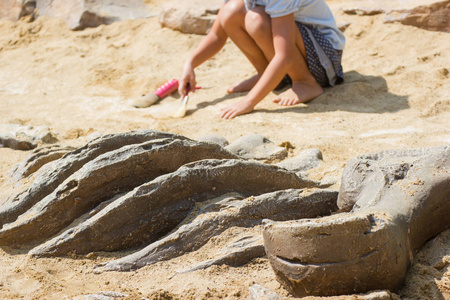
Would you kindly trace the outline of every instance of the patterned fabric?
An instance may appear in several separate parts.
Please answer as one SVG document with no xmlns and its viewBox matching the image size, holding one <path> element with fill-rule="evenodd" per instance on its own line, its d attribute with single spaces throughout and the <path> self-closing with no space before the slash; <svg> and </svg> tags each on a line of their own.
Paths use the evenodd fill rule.
<svg viewBox="0 0 450 300">
<path fill-rule="evenodd" d="M 344 79 L 344 76 L 341 61 L 343 51 L 334 49 L 329 41 L 316 29 L 310 26 L 304 24 L 296 23 L 302 35 L 306 51 L 308 68 L 319 84 L 323 87 L 333 86 L 342 83 Z"/>
</svg>

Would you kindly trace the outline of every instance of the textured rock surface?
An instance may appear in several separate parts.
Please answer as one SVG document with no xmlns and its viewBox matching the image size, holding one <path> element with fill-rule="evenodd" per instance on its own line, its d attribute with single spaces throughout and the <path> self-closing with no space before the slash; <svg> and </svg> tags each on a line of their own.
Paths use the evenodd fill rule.
<svg viewBox="0 0 450 300">
<path fill-rule="evenodd" d="M 209 31 L 215 19 L 221 4 L 221 1 L 200 0 L 174 0 L 164 3 L 163 10 L 160 15 L 160 22 L 162 26 L 166 27 L 186 33 L 205 34 Z"/>
<path fill-rule="evenodd" d="M 247 159 L 253 159 L 268 162 L 278 161 L 283 159 L 287 157 L 288 153 L 286 148 L 277 146 L 271 141 L 264 136 L 255 134 L 241 137 L 226 147 L 226 149 L 235 154 Z"/>
<path fill-rule="evenodd" d="M 38 143 L 52 143 L 57 141 L 56 137 L 51 133 L 49 128 L 45 126 L 31 127 L 33 126 L 25 126 L 13 124 L 0 124 L 0 147 L 6 147 L 11 148 L 17 150 L 31 150 L 37 147 Z"/>
<path fill-rule="evenodd" d="M 29 176 L 34 173 L 42 167 L 50 162 L 54 161 L 60 158 L 69 152 L 75 149 L 72 147 L 61 147 L 56 145 L 52 146 L 38 148 L 32 151 L 32 152 L 26 159 L 26 160 L 19 164 L 12 170 L 10 174 L 14 181 L 18 181 L 24 178 Z"/>
<path fill-rule="evenodd" d="M 410 10 L 401 10 L 389 12 L 386 16 L 384 22 L 388 23 L 395 22 L 400 22 L 401 24 L 414 26 L 425 29 L 435 31 L 439 31 L 450 32 L 450 1 L 442 1 L 442 2 L 427 4 L 429 5 L 419 6 L 414 8 Z"/>
<path fill-rule="evenodd" d="M 406 25 L 410 25 L 429 30 L 438 31 L 450 32 L 450 1 L 434 0 L 396 0 L 392 1 L 380 0 L 362 0 L 331 5 L 335 9 L 340 9 L 349 14 L 370 15 L 386 13 L 385 23 L 398 22 Z"/>
<path fill-rule="evenodd" d="M 228 146 L 229 144 L 228 140 L 221 136 L 215 135 L 206 135 L 199 138 L 198 139 L 199 141 L 210 142 L 218 144 L 224 147 Z"/>
<path fill-rule="evenodd" d="M 240 160 L 204 160 L 185 165 L 174 172 L 160 176 L 153 180 L 140 186 L 114 201 L 95 215 L 79 225 L 68 230 L 39 248 L 32 251 L 33 255 L 64 255 L 73 249 L 80 253 L 88 253 L 94 251 L 114 251 L 133 248 L 156 241 L 173 229 L 187 217 L 196 204 L 227 193 L 234 192 L 247 196 L 256 195 L 288 188 L 301 188 L 315 185 L 315 182 L 299 177 L 292 173 L 276 167 L 259 163 Z M 10 244 L 16 240 L 11 238 Z"/>
<path fill-rule="evenodd" d="M 265 217 L 275 220 L 287 220 L 295 218 L 305 218 L 309 216 L 328 215 L 336 209 L 335 202 L 336 192 L 324 190 L 303 194 L 302 191 L 289 189 L 240 200 L 236 199 L 222 198 L 222 200 L 207 207 L 205 212 L 201 212 L 197 218 L 187 224 L 182 226 L 173 233 L 135 253 L 102 266 L 104 271 L 125 271 L 138 268 L 178 256 L 183 253 L 195 250 L 207 242 L 210 238 L 219 234 L 225 230 L 234 226 L 245 227 L 252 227 L 260 224 Z M 264 168 L 258 170 L 267 174 L 268 168 L 264 172 Z M 247 174 L 253 173 L 249 168 Z M 241 191 L 247 189 L 242 186 Z M 253 249 L 250 251 L 257 251 L 260 249 Z M 246 163 L 252 165 L 256 163 Z M 249 258 L 254 258 L 250 254 Z"/>
<path fill-rule="evenodd" d="M 185 139 L 187 138 L 178 135 L 157 131 L 148 130 L 106 135 L 92 140 L 85 145 L 65 155 L 60 159 L 50 168 L 46 169 L 38 174 L 29 188 L 20 192 L 11 198 L 11 201 L 0 207 L 0 226 L 15 221 L 19 215 L 23 213 L 51 193 L 63 182 L 71 175 L 83 167 L 86 163 L 107 152 L 115 150 L 127 145 L 137 144 L 155 139 L 172 137 L 170 138 Z"/>
<path fill-rule="evenodd" d="M 238 157 L 215 144 L 197 142 L 190 140 L 169 139 L 152 140 L 142 143 L 122 147 L 99 156 L 87 163 L 80 169 L 67 178 L 60 186 L 12 223 L 4 225 L 0 232 L 0 244 L 18 247 L 43 241 L 59 231 L 86 212 L 94 208 L 103 202 L 119 194 L 130 191 L 134 188 L 159 176 L 175 171 L 184 164 L 195 161 L 208 158 L 229 159 Z"/>
<path fill-rule="evenodd" d="M 122 20 L 142 18 L 147 16 L 145 4 L 142 0 L 74 0 L 70 1 L 62 0 L 37 0 L 37 7 L 39 14 L 62 19 L 68 24 L 71 29 L 78 30 L 90 27 L 95 27 L 104 24 L 110 24 L 113 22 Z"/>
<path fill-rule="evenodd" d="M 36 4 L 34 0 L 2 0 L 0 3 L 0 19 L 5 19 L 13 21 L 17 21 L 22 17 L 33 14 Z"/>
<path fill-rule="evenodd" d="M 319 166 L 323 159 L 323 156 L 321 151 L 317 149 L 308 149 L 310 150 L 305 150 L 295 157 L 288 159 L 276 164 L 276 165 L 287 169 L 296 172 L 306 171 L 314 168 Z"/>
<path fill-rule="evenodd" d="M 278 294 L 258 284 L 253 284 L 249 289 L 249 299 L 254 300 L 280 300 L 281 298 Z"/>
<path fill-rule="evenodd" d="M 429 239 L 450 227 L 450 146 L 433 148 L 406 150 L 395 150 L 365 155 L 353 160 L 346 166 L 343 176 L 339 198 L 339 207 L 348 209 L 353 206 L 352 213 L 343 213 L 317 219 L 282 222 L 267 221 L 263 233 L 266 252 L 278 278 L 291 292 L 298 296 L 313 295 L 341 295 L 383 289 L 394 291 L 402 285 L 407 271 L 417 250 Z"/>
</svg>

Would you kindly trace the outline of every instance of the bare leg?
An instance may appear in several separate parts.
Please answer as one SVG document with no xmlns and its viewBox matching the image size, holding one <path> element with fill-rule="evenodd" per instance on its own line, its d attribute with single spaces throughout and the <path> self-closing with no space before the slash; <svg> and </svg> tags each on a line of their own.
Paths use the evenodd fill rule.
<svg viewBox="0 0 450 300">
<path fill-rule="evenodd" d="M 230 0 L 220 11 L 218 16 L 222 26 L 227 34 L 255 68 L 258 74 L 242 82 L 235 84 L 227 89 L 228 94 L 229 93 L 249 91 L 257 82 L 269 63 L 264 54 L 253 39 L 250 36 L 245 29 L 245 16 L 247 12 L 243 0 Z"/>
<path fill-rule="evenodd" d="M 298 50 L 295 54 L 295 64 L 289 69 L 288 73 L 291 78 L 293 83 L 292 88 L 276 97 L 273 101 L 281 105 L 292 105 L 307 102 L 315 98 L 323 93 L 323 89 L 317 82 L 307 67 L 306 58 L 306 52 L 302 36 L 299 29 L 296 34 L 296 43 Z M 265 56 L 269 62 L 274 56 L 274 50 L 270 16 L 266 14 L 263 6 L 258 6 L 248 12 L 245 18 L 245 23 L 247 31 L 260 48 L 263 49 Z"/>
</svg>

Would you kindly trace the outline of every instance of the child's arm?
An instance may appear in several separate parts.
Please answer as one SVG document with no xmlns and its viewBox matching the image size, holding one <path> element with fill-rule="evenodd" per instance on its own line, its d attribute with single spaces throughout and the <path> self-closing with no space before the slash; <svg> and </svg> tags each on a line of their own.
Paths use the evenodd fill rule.
<svg viewBox="0 0 450 300">
<path fill-rule="evenodd" d="M 255 105 L 261 101 L 265 97 L 273 90 L 288 72 L 289 68 L 293 63 L 294 51 L 299 51 L 295 43 L 295 36 L 297 28 L 293 13 L 288 15 L 271 19 L 273 43 L 275 52 L 276 53 L 257 83 L 246 96 L 243 100 L 239 102 L 226 107 L 221 110 L 220 116 L 225 119 L 231 119 L 238 115 L 244 114 L 252 111 Z"/>
<path fill-rule="evenodd" d="M 186 85 L 189 83 L 191 87 L 196 87 L 195 74 L 194 69 L 213 56 L 219 52 L 223 47 L 228 37 L 221 24 L 217 17 L 210 31 L 206 36 L 200 43 L 195 50 L 189 57 L 185 62 L 183 67 L 182 74 L 179 81 L 179 92 L 182 96 L 186 91 Z M 191 90 L 195 93 L 195 88 Z"/>
</svg>

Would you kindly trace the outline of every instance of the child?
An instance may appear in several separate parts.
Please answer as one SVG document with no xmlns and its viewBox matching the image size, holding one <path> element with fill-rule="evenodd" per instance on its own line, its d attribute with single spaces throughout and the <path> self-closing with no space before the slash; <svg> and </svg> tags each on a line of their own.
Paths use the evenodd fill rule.
<svg viewBox="0 0 450 300">
<path fill-rule="evenodd" d="M 221 118 L 230 119 L 239 115 L 251 112 L 256 104 L 269 94 L 282 80 L 287 73 L 292 81 L 292 87 L 275 98 L 274 102 L 284 106 L 293 105 L 310 101 L 323 93 L 322 87 L 333 86 L 343 81 L 343 73 L 341 63 L 342 52 L 345 42 L 345 37 L 337 27 L 333 16 L 325 0 L 225 0 L 210 31 L 193 53 L 185 62 L 180 80 L 179 90 L 180 94 L 185 94 L 187 83 L 191 86 L 196 86 L 194 69 L 217 53 L 224 45 L 229 36 L 256 69 L 257 75 L 227 89 L 229 93 L 249 91 L 243 100 L 223 108 L 220 113 Z"/>
</svg>

